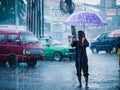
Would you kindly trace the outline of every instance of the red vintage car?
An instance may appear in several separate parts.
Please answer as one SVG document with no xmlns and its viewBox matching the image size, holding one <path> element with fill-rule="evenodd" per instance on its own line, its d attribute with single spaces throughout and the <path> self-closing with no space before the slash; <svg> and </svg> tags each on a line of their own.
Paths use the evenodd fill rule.
<svg viewBox="0 0 120 90">
<path fill-rule="evenodd" d="M 38 40 L 34 35 L 32 32 L 21 30 L 6 30 L 1 29 L 0 32 L 0 63 L 2 64 L 6 64 L 4 63 L 8 62 L 10 67 L 15 67 L 21 62 L 25 62 L 30 66 L 35 66 L 37 64 L 37 60 L 39 59 L 43 59 L 44 57 L 43 50 L 42 52 L 42 47 Z"/>
</svg>

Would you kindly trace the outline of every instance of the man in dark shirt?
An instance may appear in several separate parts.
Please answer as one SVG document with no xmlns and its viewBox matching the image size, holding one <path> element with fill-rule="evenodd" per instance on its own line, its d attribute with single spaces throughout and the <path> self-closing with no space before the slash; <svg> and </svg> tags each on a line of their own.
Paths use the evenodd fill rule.
<svg viewBox="0 0 120 90">
<path fill-rule="evenodd" d="M 82 31 L 78 31 L 78 40 L 74 41 L 74 39 L 71 44 L 72 47 L 76 47 L 76 54 L 75 63 L 77 74 L 78 79 L 79 83 L 79 87 L 81 88 L 82 87 L 81 76 L 81 72 L 83 69 L 83 75 L 85 78 L 85 87 L 87 90 L 88 86 L 88 74 L 89 76 L 88 71 L 88 58 L 86 52 L 86 47 L 90 46 L 89 45 L 89 42 L 87 40 L 85 36 L 85 33 Z"/>
</svg>

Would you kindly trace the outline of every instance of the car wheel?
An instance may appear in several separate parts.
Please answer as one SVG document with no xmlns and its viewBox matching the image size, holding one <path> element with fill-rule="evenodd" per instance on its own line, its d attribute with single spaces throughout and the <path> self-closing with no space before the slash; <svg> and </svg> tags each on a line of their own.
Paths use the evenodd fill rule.
<svg viewBox="0 0 120 90">
<path fill-rule="evenodd" d="M 55 52 L 53 56 L 54 60 L 59 61 L 62 59 L 62 54 L 59 52 Z"/>
<path fill-rule="evenodd" d="M 95 48 L 93 48 L 92 51 L 93 54 L 98 54 L 100 52 Z"/>
<path fill-rule="evenodd" d="M 111 53 L 117 53 L 117 48 L 116 47 L 112 47 Z"/>
<path fill-rule="evenodd" d="M 9 58 L 8 62 L 10 67 L 16 68 L 19 64 L 18 59 L 18 57 L 14 55 L 10 55 Z"/>
<path fill-rule="evenodd" d="M 37 61 L 35 57 L 29 60 L 27 60 L 27 65 L 31 67 L 34 67 L 37 63 Z"/>
</svg>

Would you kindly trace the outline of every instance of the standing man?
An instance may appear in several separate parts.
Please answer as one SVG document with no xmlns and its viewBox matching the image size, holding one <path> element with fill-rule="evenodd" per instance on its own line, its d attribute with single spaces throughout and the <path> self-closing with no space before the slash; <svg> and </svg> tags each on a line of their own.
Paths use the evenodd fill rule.
<svg viewBox="0 0 120 90">
<path fill-rule="evenodd" d="M 85 36 L 85 33 L 82 31 L 78 31 L 78 40 L 74 41 L 73 39 L 71 45 L 72 47 L 76 47 L 76 54 L 75 63 L 77 74 L 78 79 L 79 83 L 79 86 L 77 87 L 81 88 L 82 86 L 81 75 L 82 75 L 81 71 L 83 71 L 83 75 L 85 79 L 85 88 L 88 89 L 88 74 L 89 76 L 88 69 L 88 58 L 86 52 L 86 47 L 90 46 L 89 45 L 89 42 L 87 40 Z"/>
</svg>

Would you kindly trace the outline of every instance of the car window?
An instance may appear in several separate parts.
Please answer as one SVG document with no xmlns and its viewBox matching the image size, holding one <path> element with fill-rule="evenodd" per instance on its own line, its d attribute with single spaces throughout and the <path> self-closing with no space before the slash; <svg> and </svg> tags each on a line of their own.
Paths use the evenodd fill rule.
<svg viewBox="0 0 120 90">
<path fill-rule="evenodd" d="M 103 34 L 101 35 L 100 35 L 99 39 L 102 40 L 100 39 L 104 39 L 104 34 Z"/>
<path fill-rule="evenodd" d="M 38 41 L 38 40 L 33 34 L 29 33 L 21 33 L 20 36 L 21 40 L 23 44 L 33 43 L 37 43 Z"/>
<path fill-rule="evenodd" d="M 109 33 L 105 33 L 104 38 L 105 39 L 109 39 L 108 34 Z"/>
<path fill-rule="evenodd" d="M 108 34 L 106 33 L 102 34 L 99 36 L 100 41 L 102 39 L 108 39 Z"/>
<path fill-rule="evenodd" d="M 0 34 L 0 43 L 4 43 L 4 39 L 5 35 L 4 34 Z"/>
<path fill-rule="evenodd" d="M 16 43 L 17 38 L 18 39 L 16 34 L 8 34 L 8 37 L 7 42 L 10 43 Z"/>
</svg>

